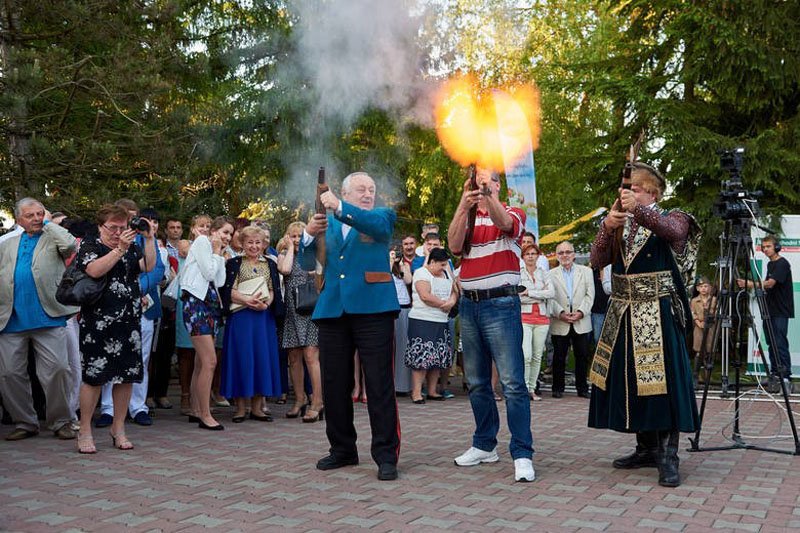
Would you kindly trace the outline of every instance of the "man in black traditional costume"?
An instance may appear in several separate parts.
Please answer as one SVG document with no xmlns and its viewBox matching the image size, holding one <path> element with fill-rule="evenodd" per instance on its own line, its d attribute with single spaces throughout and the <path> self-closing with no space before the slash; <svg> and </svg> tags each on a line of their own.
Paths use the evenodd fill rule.
<svg viewBox="0 0 800 533">
<path fill-rule="evenodd" d="M 591 264 L 599 268 L 612 263 L 612 292 L 607 313 L 590 372 L 590 380 L 593 384 L 589 414 L 589 426 L 636 434 L 637 444 L 634 454 L 614 460 L 614 468 L 658 467 L 660 486 L 674 487 L 680 484 L 678 452 L 679 432 L 695 432 L 700 423 L 695 398 L 685 332 L 692 323 L 685 283 L 693 274 L 700 231 L 694 218 L 679 210 L 664 210 L 657 205 L 665 189 L 665 179 L 655 168 L 636 161 L 632 166 L 632 184 L 630 189 L 620 189 L 620 196 L 603 222 L 591 250 Z"/>
</svg>

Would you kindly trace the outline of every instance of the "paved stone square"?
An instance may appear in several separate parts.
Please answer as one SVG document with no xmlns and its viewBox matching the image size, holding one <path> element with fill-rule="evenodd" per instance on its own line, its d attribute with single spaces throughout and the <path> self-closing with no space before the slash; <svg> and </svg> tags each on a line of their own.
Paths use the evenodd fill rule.
<svg viewBox="0 0 800 533">
<path fill-rule="evenodd" d="M 355 404 L 361 465 L 328 472 L 316 471 L 313 463 L 328 452 L 323 423 L 307 424 L 281 417 L 289 406 L 271 405 L 276 421 L 232 424 L 226 411 L 218 417 L 227 426 L 224 432 L 202 431 L 172 410 L 159 410 L 153 427 L 144 428 L 129 423 L 128 434 L 137 447 L 128 453 L 114 449 L 106 430 L 96 430 L 98 454 L 89 456 L 77 454 L 74 441 L 60 441 L 45 434 L 20 442 L 0 441 L 0 530 L 5 531 L 288 531 L 413 531 L 428 530 L 479 531 L 727 531 L 776 532 L 800 529 L 800 457 L 745 449 L 696 453 L 681 452 L 683 485 L 674 489 L 658 487 L 656 470 L 622 471 L 611 469 L 612 458 L 631 451 L 633 436 L 586 428 L 587 401 L 568 393 L 561 401 L 549 397 L 532 404 L 537 481 L 529 484 L 514 483 L 505 422 L 500 434 L 500 462 L 471 468 L 456 468 L 452 459 L 469 447 L 473 424 L 468 398 L 462 393 L 454 399 L 419 406 L 399 397 L 403 441 L 398 482 L 379 482 L 369 454 L 369 428 L 365 405 Z M 749 442 L 794 450 L 792 439 L 762 440 L 765 435 L 790 434 L 785 415 L 772 402 L 743 402 L 741 429 Z M 731 401 L 710 401 L 701 444 L 724 445 L 732 418 Z M 498 403 L 504 421 L 505 402 Z"/>
</svg>

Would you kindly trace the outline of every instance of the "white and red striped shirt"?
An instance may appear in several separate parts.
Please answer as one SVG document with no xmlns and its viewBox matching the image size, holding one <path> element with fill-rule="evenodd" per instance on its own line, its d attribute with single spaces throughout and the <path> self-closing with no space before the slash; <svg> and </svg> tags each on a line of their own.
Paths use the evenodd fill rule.
<svg viewBox="0 0 800 533">
<path fill-rule="evenodd" d="M 506 211 L 511 217 L 513 225 L 509 233 L 504 233 L 494 224 L 487 212 L 478 210 L 469 253 L 464 255 L 461 262 L 460 277 L 462 288 L 471 290 L 496 288 L 505 285 L 518 285 L 520 281 L 520 240 L 525 228 L 526 215 L 521 209 L 504 205 Z"/>
</svg>

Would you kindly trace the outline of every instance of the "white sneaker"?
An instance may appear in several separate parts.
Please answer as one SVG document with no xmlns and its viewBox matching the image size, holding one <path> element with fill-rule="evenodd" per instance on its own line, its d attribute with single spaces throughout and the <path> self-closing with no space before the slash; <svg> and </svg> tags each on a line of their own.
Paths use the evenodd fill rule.
<svg viewBox="0 0 800 533">
<path fill-rule="evenodd" d="M 473 447 L 472 447 L 463 454 L 454 459 L 455 464 L 459 466 L 474 466 L 483 463 L 488 463 L 497 462 L 499 459 L 496 448 L 490 451 L 486 451 Z"/>
<path fill-rule="evenodd" d="M 532 482 L 535 478 L 535 473 L 531 459 L 522 458 L 514 460 L 515 472 L 515 481 L 520 482 Z"/>
</svg>

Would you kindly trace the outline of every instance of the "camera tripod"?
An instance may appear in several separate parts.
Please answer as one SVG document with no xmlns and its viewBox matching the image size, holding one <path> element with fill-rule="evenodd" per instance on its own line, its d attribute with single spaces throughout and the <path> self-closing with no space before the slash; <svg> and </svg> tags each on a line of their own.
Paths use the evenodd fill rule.
<svg viewBox="0 0 800 533">
<path fill-rule="evenodd" d="M 701 422 L 691 442 L 690 452 L 738 449 L 750 449 L 795 455 L 800 455 L 800 441 L 789 398 L 789 393 L 786 381 L 780 377 L 783 373 L 782 363 L 776 355 L 775 368 L 769 364 L 759 341 L 759 336 L 750 309 L 747 287 L 752 286 L 755 290 L 755 298 L 763 320 L 764 330 L 771 346 L 775 346 L 774 335 L 760 277 L 754 275 L 751 266 L 754 256 L 751 234 L 752 221 L 744 219 L 725 220 L 724 229 L 720 237 L 720 255 L 718 259 L 715 282 L 718 292 L 716 311 L 707 312 L 700 353 L 696 356 L 703 362 L 704 385 L 699 415 Z M 740 396 L 742 367 L 747 364 L 748 334 L 752 336 L 756 353 L 765 369 L 770 369 L 777 374 L 794 442 L 794 451 L 749 444 L 741 433 L 740 421 L 741 413 Z M 722 398 L 728 398 L 730 385 L 728 369 L 731 365 L 734 370 L 733 392 L 734 406 L 732 444 L 718 447 L 700 447 L 700 435 L 708 396 L 711 372 L 717 346 L 721 354 L 722 370 Z M 745 288 L 740 289 L 736 281 L 742 277 L 745 281 Z"/>
</svg>

